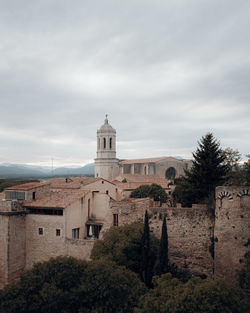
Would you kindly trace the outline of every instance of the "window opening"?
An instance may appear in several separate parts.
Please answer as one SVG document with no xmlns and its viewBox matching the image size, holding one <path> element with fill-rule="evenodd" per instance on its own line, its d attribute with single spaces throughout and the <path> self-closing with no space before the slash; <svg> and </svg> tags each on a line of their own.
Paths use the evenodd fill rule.
<svg viewBox="0 0 250 313">
<path fill-rule="evenodd" d="M 118 214 L 113 214 L 113 226 L 118 226 Z"/>
<path fill-rule="evenodd" d="M 106 148 L 106 138 L 103 138 L 103 146 L 105 150 Z"/>
<path fill-rule="evenodd" d="M 79 239 L 79 232 L 80 228 L 74 228 L 76 229 L 72 229 L 72 238 L 75 239 Z"/>
<path fill-rule="evenodd" d="M 32 195 L 32 199 L 35 200 L 36 198 L 36 192 L 33 192 Z"/>
<path fill-rule="evenodd" d="M 56 236 L 60 236 L 61 234 L 61 230 L 60 229 L 56 229 Z"/>
<path fill-rule="evenodd" d="M 109 143 L 110 149 L 112 149 L 112 138 L 110 138 Z"/>
<path fill-rule="evenodd" d="M 39 235 L 43 235 L 43 228 L 38 228 L 38 233 Z"/>
</svg>

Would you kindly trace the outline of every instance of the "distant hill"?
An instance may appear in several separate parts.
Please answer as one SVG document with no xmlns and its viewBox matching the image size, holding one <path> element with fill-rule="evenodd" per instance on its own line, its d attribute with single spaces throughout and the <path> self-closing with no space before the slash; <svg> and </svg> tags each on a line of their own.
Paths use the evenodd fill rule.
<svg viewBox="0 0 250 313">
<path fill-rule="evenodd" d="M 37 166 L 33 166 L 22 164 L 0 164 L 0 178 L 7 179 L 14 179 L 27 178 L 31 179 L 46 178 L 57 176 L 83 176 L 85 175 L 90 176 L 94 176 L 94 163 L 85 165 L 84 167 L 75 168 L 71 167 L 63 167 L 55 168 L 52 173 L 51 168 L 47 167 Z"/>
</svg>

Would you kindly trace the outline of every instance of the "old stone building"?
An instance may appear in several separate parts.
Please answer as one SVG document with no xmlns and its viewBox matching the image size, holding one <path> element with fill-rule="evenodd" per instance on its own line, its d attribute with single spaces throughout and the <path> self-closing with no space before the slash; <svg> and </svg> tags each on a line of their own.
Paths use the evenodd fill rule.
<svg viewBox="0 0 250 313">
<path fill-rule="evenodd" d="M 195 205 L 191 208 L 171 207 L 157 203 L 149 199 L 119 199 L 117 192 L 117 186 L 101 178 L 79 178 L 54 179 L 47 182 L 33 183 L 7 188 L 0 196 L 0 288 L 18 279 L 25 270 L 30 269 L 37 261 L 45 261 L 52 257 L 66 255 L 89 260 L 94 241 L 112 226 L 118 226 L 133 222 L 143 221 L 146 209 L 149 213 L 151 230 L 159 237 L 161 231 L 163 216 L 167 216 L 170 262 L 189 269 L 195 272 L 222 277 L 228 280 L 237 280 L 238 271 L 244 266 L 244 257 L 249 249 L 249 220 L 250 196 L 249 187 L 218 187 L 216 193 L 216 204 L 215 213 L 209 208 L 203 205 Z"/>
<path fill-rule="evenodd" d="M 184 169 L 188 169 L 193 163 L 189 160 L 180 160 L 170 156 L 150 158 L 129 160 L 120 160 L 116 158 L 116 130 L 110 125 L 106 116 L 104 123 L 97 131 L 97 156 L 95 160 L 95 177 L 101 177 L 110 180 L 116 180 L 121 181 L 124 179 L 124 175 L 130 174 L 130 176 L 126 178 L 131 180 L 133 175 L 146 176 L 149 178 L 154 176 L 164 178 L 171 181 L 179 177 L 184 174 Z"/>
</svg>

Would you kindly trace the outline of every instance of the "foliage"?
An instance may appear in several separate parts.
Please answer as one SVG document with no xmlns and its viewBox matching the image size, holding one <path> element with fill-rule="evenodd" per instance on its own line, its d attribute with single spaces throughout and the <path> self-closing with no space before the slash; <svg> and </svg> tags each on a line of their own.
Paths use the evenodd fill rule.
<svg viewBox="0 0 250 313">
<path fill-rule="evenodd" d="M 237 150 L 234 150 L 230 148 L 226 148 L 226 149 L 222 151 L 222 153 L 225 157 L 225 159 L 224 164 L 227 166 L 228 170 L 226 177 L 225 185 L 245 185 L 246 183 L 246 172 L 244 167 L 240 165 L 241 155 Z"/>
<path fill-rule="evenodd" d="M 220 279 L 216 279 L 208 278 L 203 280 L 199 278 L 194 278 L 185 283 L 184 283 L 177 279 L 172 278 L 170 274 L 165 274 L 154 280 L 155 288 L 150 290 L 140 298 L 138 307 L 135 310 L 136 313 L 149 313 L 147 312 L 161 313 L 165 312 L 172 313 L 223 313 L 245 313 L 249 312 L 249 305 L 247 297 L 243 290 L 228 283 Z"/>
<path fill-rule="evenodd" d="M 0 179 L 0 191 L 1 193 L 4 189 L 9 187 L 18 185 L 32 182 L 40 182 L 37 180 L 18 180 L 4 179 Z"/>
<path fill-rule="evenodd" d="M 174 198 L 176 202 L 181 202 L 185 206 L 191 206 L 192 203 L 210 203 L 213 201 L 215 192 L 215 187 L 225 182 L 225 176 L 228 171 L 228 167 L 225 163 L 226 156 L 222 152 L 219 142 L 214 138 L 212 133 L 207 133 L 198 144 L 198 148 L 193 154 L 194 158 L 192 168 L 185 171 L 186 176 L 179 180 L 179 186 L 177 186 L 174 192 Z"/>
<path fill-rule="evenodd" d="M 142 254 L 142 247 L 143 225 L 142 223 L 134 223 L 118 227 L 111 227 L 104 235 L 103 240 L 99 240 L 95 241 L 94 246 L 92 250 L 91 257 L 94 261 L 100 259 L 100 260 L 107 259 L 111 260 L 117 264 L 125 266 L 136 273 L 140 273 L 140 265 Z M 150 234 L 151 247 L 152 251 L 152 259 L 153 265 L 158 251 L 159 241 L 153 234 Z"/>
<path fill-rule="evenodd" d="M 145 213 L 144 230 L 142 238 L 142 257 L 140 265 L 140 275 L 142 280 L 146 285 L 148 287 L 152 287 L 152 281 L 154 262 L 154 258 L 151 247 L 150 236 L 149 224 L 148 219 L 148 215 L 147 210 Z"/>
<path fill-rule="evenodd" d="M 239 283 L 241 288 L 248 290 L 249 293 L 250 291 L 250 251 L 249 251 L 245 254 L 243 262 L 243 266 L 239 273 Z M 249 243 L 249 240 L 248 241 Z"/>
<path fill-rule="evenodd" d="M 250 183 L 250 155 L 247 155 L 248 159 L 249 160 L 244 163 L 245 179 L 245 185 L 248 185 L 249 187 Z"/>
<path fill-rule="evenodd" d="M 137 188 L 131 193 L 130 197 L 133 198 L 144 198 L 148 197 L 152 198 L 156 201 L 160 201 L 161 203 L 165 203 L 167 200 L 167 195 L 165 191 L 161 186 L 156 184 L 152 184 L 151 186 L 147 185 L 142 185 Z"/>
<path fill-rule="evenodd" d="M 164 220 L 163 220 L 161 237 L 160 242 L 160 246 L 158 260 L 156 267 L 156 272 L 158 275 L 161 274 L 167 273 L 169 270 L 168 248 L 168 240 L 167 227 L 166 218 L 164 215 Z"/>
<path fill-rule="evenodd" d="M 82 312 L 86 313 L 111 312 L 133 312 L 133 308 L 136 304 L 139 296 L 145 292 L 145 288 L 136 275 L 123 267 L 119 267 L 114 263 L 106 261 L 84 262 L 72 258 L 60 257 L 46 262 L 35 265 L 33 269 L 22 276 L 21 281 L 4 289 L 1 295 L 0 312 L 9 313 L 40 313 L 44 312 L 49 313 L 56 312 L 69 313 Z"/>
</svg>

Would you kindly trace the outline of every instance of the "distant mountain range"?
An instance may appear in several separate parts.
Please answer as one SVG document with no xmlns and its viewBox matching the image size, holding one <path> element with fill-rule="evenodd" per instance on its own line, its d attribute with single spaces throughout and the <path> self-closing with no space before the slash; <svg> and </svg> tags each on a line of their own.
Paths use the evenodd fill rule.
<svg viewBox="0 0 250 313">
<path fill-rule="evenodd" d="M 44 178 L 48 178 L 56 176 L 94 176 L 94 162 L 78 168 L 72 167 L 63 167 L 55 168 L 52 172 L 52 169 L 48 167 L 37 166 L 33 166 L 22 164 L 10 164 L 6 163 L 4 164 L 0 164 L 0 178 L 7 179 L 31 178 L 33 179 Z"/>
</svg>

